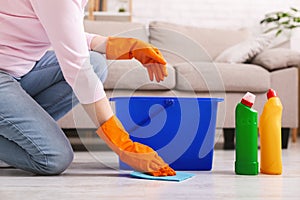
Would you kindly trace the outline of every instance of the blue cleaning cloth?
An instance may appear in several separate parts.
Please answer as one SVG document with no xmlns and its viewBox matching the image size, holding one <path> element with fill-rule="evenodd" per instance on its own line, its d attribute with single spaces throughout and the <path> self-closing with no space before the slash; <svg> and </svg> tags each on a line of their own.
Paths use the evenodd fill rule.
<svg viewBox="0 0 300 200">
<path fill-rule="evenodd" d="M 154 180 L 171 181 L 175 181 L 179 182 L 185 180 L 194 176 L 194 174 L 183 172 L 177 172 L 176 170 L 176 175 L 174 176 L 166 176 L 158 177 L 149 175 L 139 172 L 134 171 L 129 174 L 133 177 L 145 179 Z"/>
</svg>

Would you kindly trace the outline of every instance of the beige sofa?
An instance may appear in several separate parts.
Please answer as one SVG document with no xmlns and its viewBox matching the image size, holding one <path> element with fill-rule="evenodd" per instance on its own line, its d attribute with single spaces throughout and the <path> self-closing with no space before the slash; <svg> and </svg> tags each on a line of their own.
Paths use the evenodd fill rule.
<svg viewBox="0 0 300 200">
<path fill-rule="evenodd" d="M 154 45 L 162 51 L 168 63 L 168 69 L 169 75 L 165 81 L 160 83 L 150 82 L 145 69 L 135 60 L 108 61 L 109 71 L 107 79 L 104 85 L 108 96 L 127 96 L 131 95 L 144 96 L 181 96 L 216 97 L 224 98 L 224 102 L 219 104 L 217 124 L 218 130 L 224 130 L 232 134 L 235 126 L 235 107 L 245 93 L 249 91 L 257 95 L 254 107 L 260 114 L 266 99 L 266 93 L 269 88 L 275 89 L 280 96 L 283 106 L 282 126 L 289 129 L 298 127 L 298 65 L 300 65 L 300 54 L 286 49 L 265 49 L 245 63 L 227 62 L 215 62 L 221 54 L 227 49 L 248 40 L 252 37 L 247 29 L 237 30 L 226 30 L 191 27 L 161 22 L 151 22 L 148 27 L 141 23 L 113 22 L 85 21 L 86 31 L 108 36 L 113 35 L 138 38 Z M 78 106 L 58 122 L 62 128 L 67 129 L 75 128 L 80 129 L 96 128 L 84 113 L 82 107 Z M 222 137 L 217 136 L 216 142 L 221 141 Z"/>
</svg>

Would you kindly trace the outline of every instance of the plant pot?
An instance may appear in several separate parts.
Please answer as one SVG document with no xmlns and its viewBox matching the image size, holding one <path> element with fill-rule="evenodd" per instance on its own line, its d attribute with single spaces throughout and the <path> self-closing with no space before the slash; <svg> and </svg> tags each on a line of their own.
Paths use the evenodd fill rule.
<svg viewBox="0 0 300 200">
<path fill-rule="evenodd" d="M 298 28 L 294 29 L 291 33 L 290 40 L 290 48 L 293 50 L 299 51 L 300 53 L 300 28 Z"/>
</svg>

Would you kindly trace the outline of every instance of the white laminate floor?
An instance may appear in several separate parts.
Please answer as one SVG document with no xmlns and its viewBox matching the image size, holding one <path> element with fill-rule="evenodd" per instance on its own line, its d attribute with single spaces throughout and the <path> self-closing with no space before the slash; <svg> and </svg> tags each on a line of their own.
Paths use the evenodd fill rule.
<svg viewBox="0 0 300 200">
<path fill-rule="evenodd" d="M 215 150 L 214 154 L 213 171 L 193 171 L 197 176 L 182 182 L 173 182 L 142 180 L 129 177 L 129 171 L 120 171 L 113 169 L 117 167 L 117 160 L 115 156 L 112 152 L 98 152 L 91 154 L 87 152 L 76 152 L 74 162 L 62 175 L 49 177 L 35 176 L 25 172 L 11 168 L 0 168 L 0 200 L 4 200 L 27 199 L 32 200 L 36 199 L 51 200 L 58 199 L 86 200 L 103 199 L 108 200 L 115 199 L 134 200 L 149 199 L 153 200 L 158 199 L 182 199 L 186 200 L 193 199 L 203 199 L 207 200 L 218 199 L 262 199 L 266 200 L 271 199 L 300 199 L 300 140 L 296 143 L 289 143 L 289 148 L 283 151 L 283 175 L 266 175 L 260 174 L 256 176 L 245 176 L 235 175 L 234 170 L 234 163 L 235 151 Z"/>
</svg>

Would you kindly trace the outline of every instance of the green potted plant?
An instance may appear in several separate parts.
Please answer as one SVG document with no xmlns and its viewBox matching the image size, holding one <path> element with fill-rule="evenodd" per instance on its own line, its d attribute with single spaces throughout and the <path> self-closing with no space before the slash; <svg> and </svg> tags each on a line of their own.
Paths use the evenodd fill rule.
<svg viewBox="0 0 300 200">
<path fill-rule="evenodd" d="M 128 4 L 128 0 L 119 0 L 120 5 L 121 5 L 119 9 L 118 8 L 118 12 L 122 13 L 127 11 L 126 8 Z"/>
<path fill-rule="evenodd" d="M 265 15 L 265 18 L 260 21 L 260 24 L 268 26 L 267 27 L 267 29 L 263 32 L 268 33 L 274 31 L 276 31 L 275 35 L 277 36 L 281 34 L 284 31 L 291 31 L 295 29 L 300 27 L 300 12 L 298 9 L 294 8 L 290 8 L 290 11 L 284 12 L 285 11 L 272 12 Z"/>
<path fill-rule="evenodd" d="M 295 8 L 290 8 L 290 10 L 288 11 L 282 11 L 272 12 L 265 15 L 265 18 L 260 21 L 260 24 L 264 26 L 265 30 L 264 33 L 268 33 L 275 32 L 274 37 L 278 38 L 279 34 L 281 39 L 280 39 L 277 39 L 277 44 L 280 44 L 279 40 L 281 40 L 281 43 L 285 43 L 287 39 L 289 42 L 290 48 L 294 50 L 300 51 L 300 10 Z"/>
</svg>

